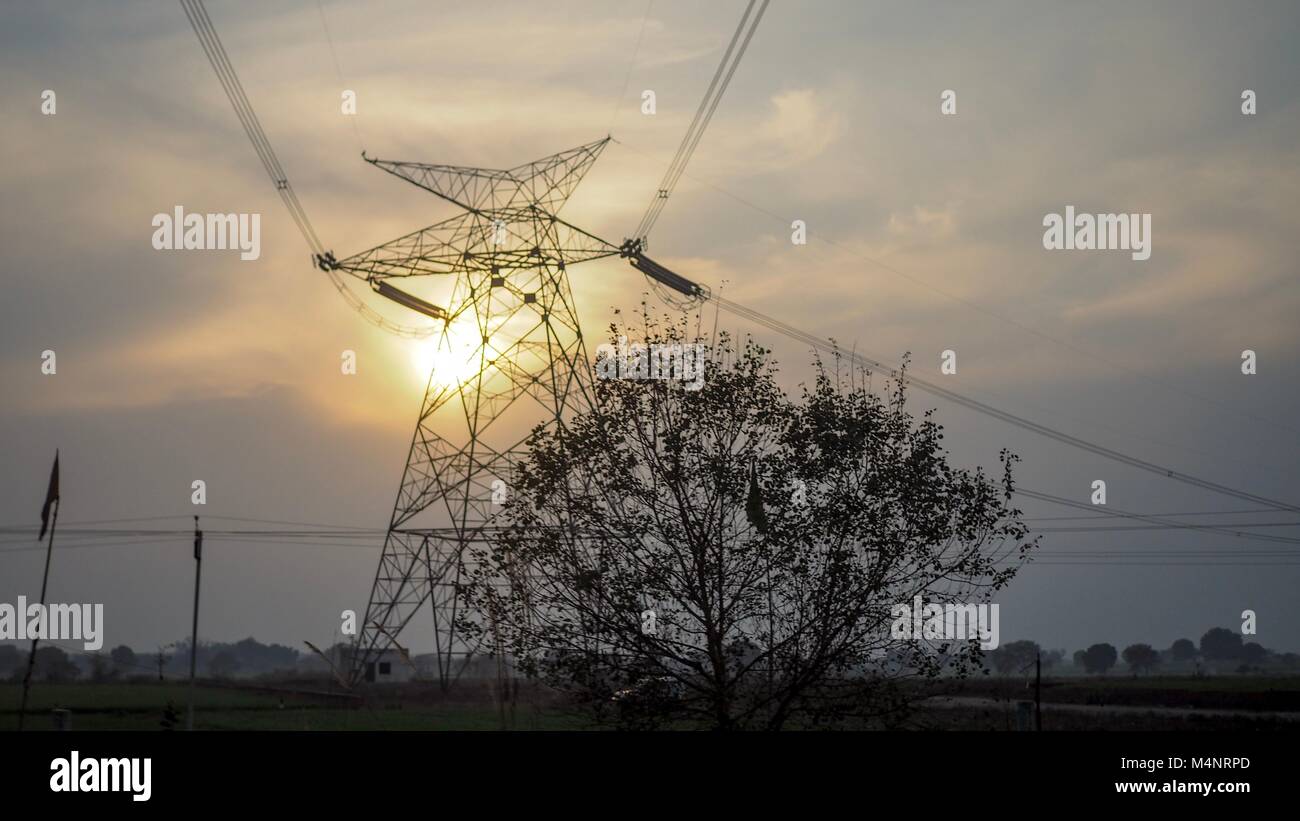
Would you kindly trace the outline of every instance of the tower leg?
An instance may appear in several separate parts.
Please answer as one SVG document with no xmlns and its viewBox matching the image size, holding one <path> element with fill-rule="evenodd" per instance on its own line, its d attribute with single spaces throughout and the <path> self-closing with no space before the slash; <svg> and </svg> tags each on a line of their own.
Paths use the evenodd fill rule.
<svg viewBox="0 0 1300 821">
<path fill-rule="evenodd" d="M 548 424 L 560 424 L 568 410 L 587 406 L 590 400 L 590 376 L 582 340 L 571 330 L 577 322 L 571 319 L 557 329 L 543 323 L 538 334 L 544 342 L 524 340 L 514 347 L 528 351 L 512 359 L 510 349 L 496 356 L 480 377 L 451 390 L 437 387 L 431 378 L 418 421 L 353 657 L 352 681 L 364 680 L 368 666 L 375 663 L 427 601 L 432 612 L 437 681 L 445 690 L 455 682 L 479 647 L 481 636 L 465 637 L 456 619 L 479 616 L 466 610 L 458 587 L 469 569 L 473 546 L 488 540 L 500 506 L 495 500 L 497 480 L 508 482 L 523 452 L 519 440 L 500 450 L 490 446 L 484 433 L 516 400 L 530 396 L 547 409 Z M 432 429 L 435 411 L 455 398 L 464 411 L 470 440 L 457 449 Z M 416 517 L 437 519 L 438 526 L 414 525 Z M 559 345 L 559 329 L 569 330 L 568 345 Z M 486 650 L 498 653 L 488 630 Z"/>
</svg>

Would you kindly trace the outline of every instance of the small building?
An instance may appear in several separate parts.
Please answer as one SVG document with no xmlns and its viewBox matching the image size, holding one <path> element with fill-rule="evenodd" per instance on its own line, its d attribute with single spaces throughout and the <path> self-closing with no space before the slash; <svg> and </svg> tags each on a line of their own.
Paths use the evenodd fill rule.
<svg viewBox="0 0 1300 821">
<path fill-rule="evenodd" d="M 375 659 L 367 662 L 365 670 L 365 681 L 369 683 L 400 683 L 409 681 L 414 678 L 414 673 L 410 664 L 406 661 L 398 650 L 390 648 L 382 651 Z"/>
</svg>

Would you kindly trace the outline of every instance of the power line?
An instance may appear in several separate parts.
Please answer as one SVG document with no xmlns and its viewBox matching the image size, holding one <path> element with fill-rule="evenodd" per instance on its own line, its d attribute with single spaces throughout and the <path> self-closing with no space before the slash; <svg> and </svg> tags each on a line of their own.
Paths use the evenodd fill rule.
<svg viewBox="0 0 1300 821">
<path fill-rule="evenodd" d="M 1212 525 L 1202 524 L 1186 524 L 1171 523 L 1167 524 L 1139 525 L 1092 525 L 1036 527 L 1031 529 L 1036 533 L 1078 533 L 1101 532 L 1142 531 L 1172 529 L 1208 529 Z M 1262 523 L 1228 523 L 1228 525 L 1217 524 L 1212 526 L 1228 526 L 1240 528 L 1295 527 L 1300 527 L 1300 522 L 1266 522 Z"/>
<path fill-rule="evenodd" d="M 329 50 L 333 60 L 340 86 L 346 89 L 347 85 L 345 80 L 330 31 L 322 3 L 317 0 L 317 6 Z M 347 116 L 356 137 L 359 149 L 364 154 L 364 145 L 356 119 L 356 113 Z"/>
<path fill-rule="evenodd" d="M 1017 488 L 1015 494 L 1060 505 L 1101 512 L 1109 516 L 1132 519 L 1165 525 L 1173 528 L 1191 530 L 1200 530 L 1243 538 L 1283 543 L 1300 544 L 1300 538 L 1266 535 L 1231 529 L 1227 527 L 1182 522 L 1113 508 L 1090 505 L 1061 497 L 1022 488 Z"/>
<path fill-rule="evenodd" d="M 1241 417 L 1285 430 L 1292 434 L 1300 435 L 1300 429 L 1226 404 L 1214 398 L 1188 390 L 1104 357 L 1010 317 L 946 291 L 938 286 L 838 242 L 819 233 L 814 239 L 839 249 L 885 271 L 971 309 L 1052 343 L 1108 367 L 1169 391 L 1219 408 L 1219 412 Z M 685 176 L 722 195 L 782 223 L 788 223 L 788 218 L 719 185 L 692 174 Z M 643 156 L 649 157 L 656 155 L 619 140 L 615 142 Z"/>
<path fill-rule="evenodd" d="M 330 531 L 230 530 L 205 531 L 206 534 L 216 537 L 223 536 L 273 536 L 283 538 L 305 538 L 344 541 L 368 538 L 386 533 L 381 529 L 372 529 L 367 531 L 346 532 Z M 181 530 L 100 530 L 96 531 L 74 531 L 68 535 L 68 540 L 91 541 L 102 538 L 172 536 L 182 536 L 186 533 Z M 30 540 L 34 534 L 32 530 L 25 529 L 21 532 L 6 533 L 2 541 L 15 542 Z"/>
<path fill-rule="evenodd" d="M 622 88 L 615 100 L 611 113 L 610 126 L 606 129 L 607 133 L 611 131 L 620 111 L 620 104 L 625 97 L 641 46 L 647 21 L 654 4 L 655 0 L 648 0 L 625 76 Z"/>
<path fill-rule="evenodd" d="M 1300 561 L 1292 562 L 1208 562 L 1186 561 L 1068 561 L 1037 560 L 1030 562 L 1026 562 L 1022 567 L 1047 566 L 1059 565 L 1064 566 L 1129 567 L 1159 567 L 1182 566 L 1222 567 L 1229 567 L 1241 569 L 1259 567 L 1287 567 L 1300 566 Z"/>
<path fill-rule="evenodd" d="M 958 404 L 1055 440 L 1115 461 L 1207 490 L 1266 505 L 1276 509 L 1300 512 L 1300 507 L 1236 489 L 1140 459 L 1039 424 L 913 376 L 911 382 L 929 392 Z M 750 1 L 689 128 L 671 163 L 658 192 L 634 234 L 638 249 L 657 219 L 696 146 L 733 74 L 767 5 L 765 0 L 747 33 L 734 63 L 727 67 L 736 44 L 753 10 L 755 0 Z M 780 321 L 726 299 L 714 291 L 708 295 L 719 306 L 734 314 L 809 345 L 818 350 L 844 355 L 832 341 L 809 334 Z M 943 293 L 948 297 L 1088 356 L 1087 352 L 962 299 Z M 885 371 L 900 382 L 903 376 L 900 370 L 858 354 L 856 350 L 846 355 L 859 366 Z M 909 279 L 920 282 L 874 260 L 868 260 Z M 769 214 L 766 210 L 737 197 L 741 201 Z"/>
<path fill-rule="evenodd" d="M 764 0 L 750 23 L 750 18 L 757 0 L 750 0 L 688 129 L 654 197 L 633 234 L 633 239 L 644 240 L 652 229 L 708 126 L 733 76 L 770 1 Z M 744 34 L 738 51 L 735 49 Z M 732 61 L 733 50 L 736 57 Z"/>
<path fill-rule="evenodd" d="M 308 243 L 319 254 L 323 250 L 267 139 L 200 0 L 181 0 L 182 5 L 250 140 Z M 1204 489 L 1284 510 L 1300 512 L 1294 505 L 1238 490 L 1136 458 L 1047 427 L 912 376 L 911 383 L 933 394 L 1022 428 L 1118 462 Z M 751 0 L 688 131 L 666 175 L 661 193 L 670 192 L 684 172 L 685 167 L 739 63 L 766 8 L 768 0 L 764 0 L 747 32 L 745 28 L 757 0 Z M 792 326 L 716 295 L 712 299 L 730 312 L 824 351 L 836 351 L 833 343 L 798 330 Z M 656 197 L 637 232 L 643 237 L 662 209 L 666 197 Z M 847 355 L 862 366 L 886 371 L 896 378 L 901 375 L 894 369 L 855 352 Z M 356 299 L 353 305 L 382 327 L 395 327 Z M 356 298 L 339 280 L 335 285 L 352 301 Z M 738 52 L 734 49 L 743 31 L 745 35 Z M 733 51 L 737 58 L 730 62 Z"/>
<path fill-rule="evenodd" d="M 322 269 L 345 301 L 373 325 L 396 335 L 412 338 L 427 337 L 437 330 L 437 326 L 422 327 L 402 325 L 388 320 L 368 305 L 351 290 L 337 267 L 326 262 L 326 252 L 284 171 L 252 107 L 201 0 L 180 0 L 181 5 L 195 32 L 202 48 L 256 153 L 296 226 L 309 247 L 318 267 Z"/>
<path fill-rule="evenodd" d="M 200 0 L 180 0 L 214 70 L 254 148 L 308 244 L 318 254 L 324 251 L 274 152 Z M 1297 507 L 1186 474 L 1100 446 L 1009 413 L 912 376 L 911 383 L 941 397 L 1022 428 L 1116 461 L 1191 485 L 1284 510 L 1300 511 Z M 746 31 L 756 0 L 750 1 L 666 176 L 660 195 L 671 192 L 707 126 L 740 61 L 768 4 L 765 0 Z M 715 301 L 730 312 L 824 351 L 835 351 L 834 344 L 716 295 Z M 644 237 L 664 206 L 667 196 L 657 196 L 637 232 Z M 888 366 L 853 352 L 847 356 L 862 366 L 885 370 L 897 379 L 901 374 Z M 353 304 L 383 327 L 395 327 L 358 301 Z M 342 282 L 335 283 L 351 302 L 355 298 Z M 1001 316 L 993 314 L 1026 330 L 1041 333 Z M 735 48 L 742 32 L 746 32 L 738 52 Z M 322 21 L 329 36 L 322 9 Z"/>
<path fill-rule="evenodd" d="M 1180 512 L 1148 513 L 1145 515 L 1165 517 L 1254 514 L 1263 513 L 1277 513 L 1274 508 L 1258 508 L 1254 509 L 1216 511 L 1196 511 Z M 1022 517 L 1022 521 L 1028 522 L 1039 521 L 1083 521 L 1103 519 L 1107 518 L 1103 513 L 1089 516 L 1056 516 Z"/>
<path fill-rule="evenodd" d="M 904 374 L 902 370 L 854 351 L 845 352 L 832 341 L 800 330 L 792 326 L 715 294 L 709 297 L 723 309 L 824 352 L 843 357 L 863 368 L 883 372 L 905 384 L 918 387 L 931 394 L 1020 428 L 1116 462 L 1196 487 L 1280 510 L 1300 512 L 1300 506 L 1239 490 L 1138 458 L 1057 430 L 984 403 L 910 374 Z"/>
<path fill-rule="evenodd" d="M 1142 525 L 1119 525 L 1085 524 L 1030 527 L 1035 532 L 1107 532 L 1125 530 L 1211 530 L 1229 528 L 1300 527 L 1300 521 L 1236 522 L 1189 522 L 1161 521 L 1173 518 L 1275 513 L 1274 508 L 1261 508 L 1215 511 L 1121 512 L 1035 491 L 1016 491 L 1031 498 L 1088 510 L 1090 515 L 1021 517 L 1022 522 L 1103 522 L 1119 518 L 1137 518 L 1149 523 Z M 286 539 L 362 540 L 386 533 L 384 528 L 326 523 L 210 514 L 205 519 L 276 525 L 283 527 L 272 529 L 233 528 L 204 531 L 209 537 L 275 537 Z M 121 527 L 86 527 L 92 525 L 163 521 L 173 519 L 189 520 L 188 515 L 172 515 L 74 521 L 60 533 L 73 542 L 109 538 L 167 536 L 190 537 L 193 528 Z M 0 525 L 0 543 L 15 543 L 32 539 L 38 530 L 36 525 Z M 431 528 L 430 533 L 452 532 L 455 528 Z M 284 525 L 311 529 L 288 531 Z"/>
<path fill-rule="evenodd" d="M 169 537 L 149 539 L 128 539 L 121 541 L 107 541 L 91 543 L 65 544 L 59 544 L 59 551 L 116 546 L 126 546 L 147 545 L 178 541 L 181 537 Z M 6 554 L 36 551 L 44 549 L 41 545 L 16 548 L 6 548 L 0 551 L 0 555 Z"/>
<path fill-rule="evenodd" d="M 1112 460 L 1207 490 L 1268 506 L 1275 509 L 1300 512 L 1300 507 L 1236 489 L 1153 463 L 1048 427 L 921 379 L 911 375 L 909 382 L 932 394 L 1021 428 Z M 848 358 L 860 367 L 883 371 L 901 382 L 903 377 L 902 370 L 854 352 L 845 353 L 831 340 L 819 337 L 723 297 L 716 292 L 707 292 L 709 300 L 733 314 L 808 345 L 817 350 Z M 665 179 L 675 180 L 685 170 L 677 168 L 683 149 L 679 147 Z M 663 208 L 661 197 L 653 203 L 647 217 Z M 683 146 L 691 139 L 696 125 L 693 121 Z M 766 213 L 771 213 L 736 196 L 739 201 Z M 731 50 L 730 46 L 722 64 L 725 64 Z M 737 35 L 745 22 L 743 17 Z M 711 84 L 706 101 L 713 89 Z M 638 227 L 638 235 L 645 236 Z M 962 300 L 973 307 L 980 307 Z"/>
<path fill-rule="evenodd" d="M 207 515 L 205 518 L 234 521 L 268 524 L 291 525 L 337 529 L 342 530 L 372 530 L 372 528 L 364 527 L 322 523 L 279 520 L 243 517 Z"/>
<path fill-rule="evenodd" d="M 1041 555 L 1048 558 L 1071 557 L 1102 557 L 1207 558 L 1230 558 L 1235 559 L 1240 557 L 1271 558 L 1300 558 L 1300 553 L 1293 549 L 1282 549 L 1272 550 L 1258 549 L 1237 551 L 1214 548 L 1210 549 L 1192 549 L 1176 548 L 1170 549 L 1145 547 L 1138 549 L 1057 550 L 1057 549 L 1044 550 Z"/>
<path fill-rule="evenodd" d="M 1292 566 L 1297 563 L 1266 560 L 1300 558 L 1300 551 L 1285 549 L 1167 548 L 1135 547 L 1110 549 L 1092 548 L 1047 548 L 1032 557 L 1029 564 L 1088 566 L 1214 566 L 1237 567 Z M 350 549 L 379 550 L 382 545 L 382 530 L 358 528 L 340 531 L 336 525 L 328 525 L 326 530 L 228 530 L 204 531 L 208 541 L 229 544 L 274 545 L 305 547 L 344 547 Z M 105 529 L 73 531 L 63 549 L 112 548 L 184 543 L 193 536 L 189 529 L 160 530 Z M 1259 534 L 1246 533 L 1215 525 L 1174 522 L 1156 527 L 1138 527 L 1143 530 L 1169 528 L 1206 531 L 1246 538 L 1259 538 Z M 1032 491 L 1016 491 L 1032 498 L 1073 507 L 1085 507 L 1084 503 Z M 1154 515 L 1112 510 L 1097 518 L 1133 518 L 1155 520 Z M 30 540 L 35 528 L 4 528 L 0 532 L 9 532 L 11 543 L 21 530 L 22 541 Z M 40 546 L 0 549 L 0 554 L 42 550 Z M 1300 540 L 1262 537 L 1266 540 L 1297 544 Z M 430 529 L 429 533 L 450 532 L 451 528 Z M 1019 563 L 1016 559 L 1007 558 L 997 564 Z M 1225 562 L 1209 561 L 1215 559 L 1232 559 Z M 1034 532 L 1053 532 L 1045 528 Z"/>
<path fill-rule="evenodd" d="M 1237 523 L 1184 523 L 1172 522 L 1161 524 L 1127 525 L 1087 525 L 1031 527 L 1033 533 L 1075 533 L 1170 530 L 1221 530 L 1225 528 L 1253 528 L 1300 527 L 1300 521 L 1287 522 Z M 328 530 L 289 531 L 285 530 L 204 530 L 207 536 L 214 539 L 227 538 L 274 537 L 280 539 L 310 539 L 342 542 L 364 540 L 383 535 L 386 531 L 379 528 L 357 528 L 344 531 Z M 142 538 L 163 536 L 184 537 L 190 532 L 178 529 L 86 529 L 69 528 L 62 544 L 128 537 Z M 22 543 L 33 539 L 36 527 L 14 528 L 0 528 L 0 544 Z M 1111 517 L 1101 516 L 1090 518 L 1106 519 Z M 1151 514 L 1133 514 L 1148 517 Z"/>
<path fill-rule="evenodd" d="M 1051 550 L 1040 556 L 1035 556 L 1024 565 L 1046 564 L 1115 566 L 1132 565 L 1136 566 L 1201 565 L 1233 567 L 1291 566 L 1300 564 L 1300 556 L 1290 551 L 1162 551 L 1142 550 L 1129 552 L 1119 551 L 1061 551 Z M 370 551 L 381 550 L 382 544 L 377 541 L 368 544 L 322 545 L 301 541 L 258 538 L 234 538 L 224 537 L 211 540 L 216 542 L 281 545 L 295 547 L 347 547 L 353 550 L 360 548 Z M 116 542 L 106 542 L 65 546 L 61 549 L 84 549 L 89 548 L 147 546 L 162 544 L 186 543 L 187 539 L 181 536 L 144 540 L 134 539 Z M 0 550 L 0 554 L 24 552 L 40 548 L 31 547 Z M 1261 560 L 1280 558 L 1290 558 L 1294 556 L 1298 562 L 1270 562 Z M 995 562 L 1000 565 L 1019 564 L 1019 559 L 1008 559 Z M 1224 562 L 1207 562 L 1203 559 L 1232 559 Z"/>
<path fill-rule="evenodd" d="M 168 516 L 134 517 L 111 519 L 74 521 L 66 524 L 75 526 L 82 525 L 105 524 L 141 521 L 158 521 L 170 519 L 188 519 L 191 517 L 184 515 Z M 0 532 L 20 529 L 27 526 L 11 526 L 9 527 L 0 527 Z"/>
<path fill-rule="evenodd" d="M 1073 533 L 1156 530 L 1167 529 L 1216 532 L 1237 537 L 1258 538 L 1260 534 L 1247 533 L 1233 528 L 1300 527 L 1300 522 L 1208 523 L 1193 523 L 1161 520 L 1163 516 L 1184 514 L 1155 514 L 1110 510 L 1102 515 L 1086 517 L 1058 517 L 1098 519 L 1131 518 L 1151 523 L 1142 525 L 1085 525 L 1030 528 L 1035 533 L 1069 532 Z M 205 529 L 205 536 L 213 541 L 301 544 L 306 540 L 340 543 L 367 543 L 386 533 L 386 529 L 333 525 L 315 525 L 323 529 L 299 530 L 273 529 Z M 100 546 L 108 544 L 150 543 L 189 538 L 193 530 L 177 528 L 71 528 L 67 528 L 65 546 Z M 0 544 L 30 541 L 38 528 L 33 526 L 0 527 Z M 1027 490 L 1017 490 L 1018 494 L 1057 504 L 1086 508 L 1091 507 L 1065 498 Z M 212 516 L 207 518 L 247 521 L 278 521 L 225 516 Z M 1266 540 L 1300 544 L 1300 538 L 1262 537 Z M 455 528 L 434 528 L 427 531 L 432 535 L 454 533 Z"/>
<path fill-rule="evenodd" d="M 325 250 L 300 203 L 263 129 L 201 0 L 179 0 L 231 104 L 258 156 L 303 236 L 314 254 L 322 254 Z"/>
<path fill-rule="evenodd" d="M 289 546 L 324 548 L 345 548 L 353 549 L 362 548 L 379 549 L 382 545 L 382 538 L 376 537 L 366 542 L 346 542 L 322 543 L 317 540 L 279 539 L 251 536 L 227 537 L 215 537 L 209 540 L 205 532 L 205 541 L 230 543 L 265 544 L 279 544 Z M 179 535 L 147 538 L 129 538 L 114 540 L 107 540 L 60 545 L 59 550 L 73 550 L 143 546 L 166 544 L 187 543 L 187 537 Z M 0 549 L 0 555 L 37 551 L 43 549 L 40 545 Z"/>
</svg>

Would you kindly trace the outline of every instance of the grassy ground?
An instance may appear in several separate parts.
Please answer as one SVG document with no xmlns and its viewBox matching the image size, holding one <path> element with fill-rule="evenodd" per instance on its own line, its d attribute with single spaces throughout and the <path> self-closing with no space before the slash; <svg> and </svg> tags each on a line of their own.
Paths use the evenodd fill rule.
<svg viewBox="0 0 1300 821">
<path fill-rule="evenodd" d="M 462 701 L 438 698 L 429 692 L 374 693 L 369 703 L 299 691 L 279 692 L 264 688 L 254 690 L 231 686 L 197 686 L 195 693 L 195 729 L 226 730 L 499 730 L 504 725 L 500 710 L 489 700 Z M 154 683 L 62 684 L 34 683 L 29 700 L 27 726 L 33 729 L 53 729 L 53 709 L 57 707 L 70 709 L 72 729 L 160 730 L 165 710 L 170 701 L 183 726 L 188 693 L 185 683 Z M 512 715 L 506 714 L 504 726 L 513 729 L 584 729 L 585 721 L 569 712 L 544 706 L 536 707 L 521 698 Z M 0 683 L 0 731 L 17 729 L 22 686 Z"/>
<path fill-rule="evenodd" d="M 1300 711 L 1300 676 L 1257 676 L 1235 675 L 1194 677 L 1117 675 L 1043 679 L 1042 695 L 1044 703 L 1120 706 L 1144 706 L 1271 711 Z M 958 687 L 938 686 L 940 690 L 951 689 L 963 695 L 1030 700 L 1034 696 L 1028 679 L 1022 678 L 1002 678 L 993 676 L 969 681 Z"/>
<path fill-rule="evenodd" d="M 1295 732 L 1300 729 L 1300 722 L 1263 717 L 1204 715 L 1171 716 L 1167 715 L 1126 713 L 1122 714 L 1088 715 L 1056 710 L 1045 704 L 1043 714 L 1043 731 L 1164 731 L 1187 732 L 1222 731 L 1262 731 Z M 976 730 L 1011 731 L 1017 726 L 1011 709 L 990 706 L 936 709 L 921 707 L 907 724 L 908 729 L 935 731 L 961 731 Z"/>
<path fill-rule="evenodd" d="M 69 707 L 76 710 L 109 711 L 157 709 L 160 714 L 168 699 L 184 706 L 189 688 L 183 683 L 164 683 L 54 684 L 35 682 L 31 688 L 28 705 L 31 712 L 47 712 L 56 707 Z M 228 709 L 268 707 L 278 705 L 278 699 L 272 695 L 247 690 L 200 687 L 196 687 L 196 706 L 205 709 Z M 0 684 L 0 713 L 16 711 L 20 707 L 22 687 L 18 684 Z"/>
<path fill-rule="evenodd" d="M 486 683 L 458 685 L 449 695 L 426 683 L 367 690 L 364 698 L 342 696 L 321 682 L 297 681 L 260 685 L 249 682 L 209 683 L 196 687 L 196 729 L 210 730 L 597 730 L 584 715 L 567 707 L 553 694 L 523 686 L 513 713 L 503 718 Z M 1117 677 L 1045 678 L 1043 690 L 1044 728 L 1051 730 L 1207 730 L 1236 729 L 1300 731 L 1300 722 L 1264 712 L 1300 715 L 1300 677 L 1227 676 L 1207 677 Z M 185 683 L 138 680 L 133 682 L 57 684 L 35 683 L 32 687 L 27 727 L 52 730 L 54 707 L 70 709 L 72 729 L 159 730 L 169 702 L 182 727 L 189 692 Z M 956 730 L 1006 730 L 1014 726 L 1014 702 L 1034 697 L 1024 680 L 989 677 L 962 682 L 944 681 L 916 687 L 915 696 L 938 694 L 977 703 L 922 704 L 903 726 L 915 729 Z M 16 729 L 22 686 L 0 683 L 0 731 Z M 1203 712 L 1225 710 L 1244 712 L 1228 715 Z M 1144 707 L 1163 709 L 1146 713 Z"/>
</svg>

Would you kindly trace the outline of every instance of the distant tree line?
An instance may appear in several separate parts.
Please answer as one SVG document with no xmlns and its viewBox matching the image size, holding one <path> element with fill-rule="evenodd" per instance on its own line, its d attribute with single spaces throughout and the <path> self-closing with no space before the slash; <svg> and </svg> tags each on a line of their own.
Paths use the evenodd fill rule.
<svg viewBox="0 0 1300 821">
<path fill-rule="evenodd" d="M 121 645 L 106 653 L 69 653 L 60 647 L 46 644 L 38 647 L 33 668 L 33 680 L 58 683 L 82 680 L 99 682 L 141 676 L 174 678 L 189 675 L 189 642 L 184 640 L 152 652 L 137 652 L 127 645 Z M 295 649 L 279 644 L 263 644 L 251 637 L 234 643 L 212 642 L 198 644 L 197 665 L 200 675 L 213 678 L 227 678 L 295 670 L 302 655 Z M 24 645 L 0 644 L 0 679 L 21 680 L 27 670 L 28 647 Z"/>
<path fill-rule="evenodd" d="M 1120 651 L 1110 643 L 1098 643 L 1072 653 L 1071 659 L 1075 667 L 1089 674 L 1102 675 L 1112 670 L 1121 659 L 1133 674 L 1151 673 L 1167 663 L 1185 664 L 1202 661 L 1222 665 L 1235 665 L 1236 672 L 1248 672 L 1262 668 L 1265 664 L 1274 663 L 1289 667 L 1300 667 L 1300 655 L 1293 653 L 1275 653 L 1254 642 L 1246 642 L 1242 636 L 1226 628 L 1216 627 L 1210 629 L 1201 637 L 1199 645 L 1186 638 L 1177 639 L 1168 649 L 1161 651 L 1146 643 L 1131 644 Z M 1044 650 L 1034 641 L 1022 640 L 1007 643 L 985 654 L 989 669 L 1001 675 L 1015 675 L 1033 672 L 1036 660 L 1040 659 L 1043 672 L 1059 667 L 1065 658 L 1065 650 Z"/>
<path fill-rule="evenodd" d="M 1130 644 L 1121 651 L 1109 643 L 1096 643 L 1069 656 L 1075 668 L 1089 674 L 1103 675 L 1113 670 L 1121 660 L 1132 674 L 1149 674 L 1163 667 L 1182 666 L 1201 661 L 1245 673 L 1271 665 L 1300 669 L 1300 654 L 1273 652 L 1224 627 L 1207 630 L 1198 643 L 1182 637 L 1162 652 L 1145 643 Z M 141 676 L 179 678 L 189 674 L 189 643 L 184 640 L 154 652 L 138 652 L 123 644 L 106 653 L 70 654 L 57 646 L 45 645 L 38 648 L 32 678 L 46 682 L 107 681 Z M 299 670 L 317 661 L 316 657 L 279 644 L 263 644 L 251 637 L 235 643 L 200 643 L 197 656 L 199 675 L 220 679 Z M 987 668 L 1003 676 L 1033 674 L 1036 660 L 1041 659 L 1043 673 L 1061 669 L 1067 658 L 1065 649 L 1043 649 L 1034 641 L 1019 639 L 984 653 Z M 20 681 L 26 671 L 28 646 L 3 643 L 0 647 L 0 680 Z M 346 671 L 350 665 L 350 645 L 341 642 L 324 650 L 337 669 Z"/>
</svg>

